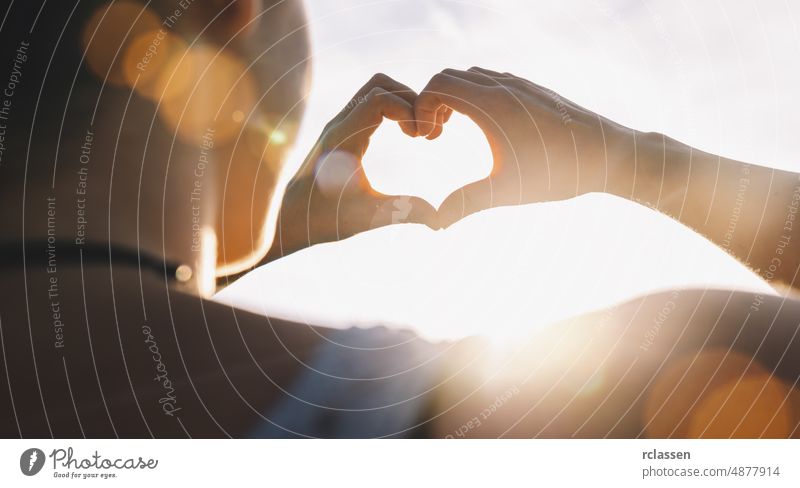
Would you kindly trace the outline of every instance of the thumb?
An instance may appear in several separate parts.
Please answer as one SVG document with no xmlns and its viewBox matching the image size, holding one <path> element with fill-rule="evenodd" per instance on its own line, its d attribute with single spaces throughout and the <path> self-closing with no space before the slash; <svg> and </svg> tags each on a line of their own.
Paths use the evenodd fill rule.
<svg viewBox="0 0 800 488">
<path fill-rule="evenodd" d="M 487 178 L 467 185 L 455 191 L 448 196 L 439 208 L 438 213 L 438 222 L 441 228 L 446 228 L 464 218 L 474 213 L 503 204 L 499 200 L 497 190 L 491 178 Z"/>
</svg>

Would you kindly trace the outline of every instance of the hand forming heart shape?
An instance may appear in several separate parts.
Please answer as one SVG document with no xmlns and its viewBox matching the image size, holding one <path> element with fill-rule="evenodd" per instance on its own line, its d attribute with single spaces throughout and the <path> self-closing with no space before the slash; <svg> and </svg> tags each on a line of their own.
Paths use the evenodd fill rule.
<svg viewBox="0 0 800 488">
<path fill-rule="evenodd" d="M 494 207 L 568 198 L 592 191 L 611 191 L 620 170 L 616 155 L 627 151 L 630 130 L 581 107 L 549 90 L 513 75 L 474 67 L 466 71 L 447 69 L 435 75 L 418 95 L 408 87 L 383 74 L 375 75 L 326 127 L 301 169 L 288 188 L 283 203 L 279 228 L 284 250 L 342 238 L 373 228 L 400 222 L 423 223 L 435 229 L 446 227 L 472 213 Z M 383 195 L 370 188 L 361 164 L 371 137 L 384 118 L 396 121 L 404 133 L 412 137 L 438 138 L 454 110 L 466 115 L 478 125 L 488 140 L 493 156 L 493 170 L 487 178 L 467 185 L 451 194 L 437 211 L 421 198 Z"/>
</svg>

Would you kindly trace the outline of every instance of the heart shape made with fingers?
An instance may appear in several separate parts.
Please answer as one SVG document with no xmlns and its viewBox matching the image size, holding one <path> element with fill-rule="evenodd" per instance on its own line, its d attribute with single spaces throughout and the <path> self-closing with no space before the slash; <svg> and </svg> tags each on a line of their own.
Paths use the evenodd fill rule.
<svg viewBox="0 0 800 488">
<path fill-rule="evenodd" d="M 511 203 L 520 203 L 519 190 L 496 196 L 494 187 L 497 157 L 496 129 L 487 125 L 487 108 L 498 109 L 497 100 L 486 96 L 498 93 L 462 77 L 478 77 L 485 82 L 486 75 L 446 70 L 434 76 L 419 94 L 382 73 L 372 77 L 328 124 L 300 174 L 302 179 L 313 178 L 324 197 L 318 200 L 317 211 L 308 213 L 320 222 L 328 220 L 328 232 L 338 238 L 385 225 L 400 223 L 422 223 L 436 229 L 446 227 L 471 213 L 495 206 L 497 196 Z"/>
<path fill-rule="evenodd" d="M 474 67 L 467 70 L 446 69 L 435 75 L 419 93 L 383 74 L 374 75 L 328 124 L 300 174 L 301 181 L 315 180 L 325 197 L 314 199 L 312 194 L 301 194 L 300 204 L 313 209 L 306 212 L 308 243 L 341 238 L 381 226 L 400 223 L 419 223 L 441 230 L 471 214 L 496 207 L 565 199 L 593 191 L 604 191 L 620 169 L 613 154 L 627 151 L 629 130 L 608 121 L 542 87 L 511 74 Z M 318 226 L 320 239 L 311 235 Z"/>
<path fill-rule="evenodd" d="M 492 154 L 485 135 L 468 117 L 454 113 L 441 135 L 432 141 L 422 137 L 412 138 L 403 133 L 396 124 L 384 123 L 373 135 L 362 163 L 368 182 L 373 189 L 387 195 L 405 195 L 419 197 L 437 209 L 450 194 L 471 183 L 486 178 L 492 170 Z"/>
</svg>

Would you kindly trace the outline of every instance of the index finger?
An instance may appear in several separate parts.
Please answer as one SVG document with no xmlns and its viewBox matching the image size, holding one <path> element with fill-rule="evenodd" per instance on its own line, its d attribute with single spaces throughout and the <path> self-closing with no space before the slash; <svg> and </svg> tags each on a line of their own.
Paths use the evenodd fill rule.
<svg viewBox="0 0 800 488">
<path fill-rule="evenodd" d="M 381 73 L 377 73 L 364 85 L 358 91 L 342 110 L 336 118 L 340 118 L 348 114 L 363 101 L 364 101 L 373 89 L 378 88 L 395 95 L 401 98 L 410 104 L 414 104 L 417 94 L 410 87 L 397 81 L 385 74 Z"/>
<path fill-rule="evenodd" d="M 483 128 L 486 115 L 482 108 L 489 88 L 452 75 L 445 72 L 441 72 L 434 76 L 427 85 L 417 97 L 414 106 L 415 117 L 417 121 L 418 135 L 426 136 L 434 132 L 436 128 L 436 113 L 443 105 L 470 117 L 474 121 Z"/>
</svg>

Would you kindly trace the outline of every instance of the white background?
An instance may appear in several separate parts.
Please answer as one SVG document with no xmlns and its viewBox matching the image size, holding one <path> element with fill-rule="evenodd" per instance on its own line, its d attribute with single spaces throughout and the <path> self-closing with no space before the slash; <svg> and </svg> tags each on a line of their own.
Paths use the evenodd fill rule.
<svg viewBox="0 0 800 488">
<path fill-rule="evenodd" d="M 748 441 L 566 440 L 412 441 L 351 441 L 305 440 L 295 441 L 197 440 L 59 441 L 17 440 L 0 443 L 0 473 L 4 486 L 101 486 L 130 487 L 211 486 L 389 487 L 430 486 L 693 486 L 797 486 L 800 481 L 796 461 L 800 455 L 800 445 L 795 441 Z M 90 457 L 96 450 L 105 458 L 154 458 L 160 461 L 156 470 L 118 472 L 118 478 L 106 480 L 53 479 L 52 459 L 48 458 L 41 472 L 33 477 L 25 477 L 19 470 L 19 456 L 28 447 L 38 447 L 48 455 L 54 448 L 75 448 L 76 457 Z M 642 469 L 648 467 L 674 467 L 724 468 L 738 466 L 780 466 L 780 477 L 764 478 L 642 479 Z M 641 452 L 654 450 L 691 451 L 691 461 L 643 461 Z"/>
</svg>

